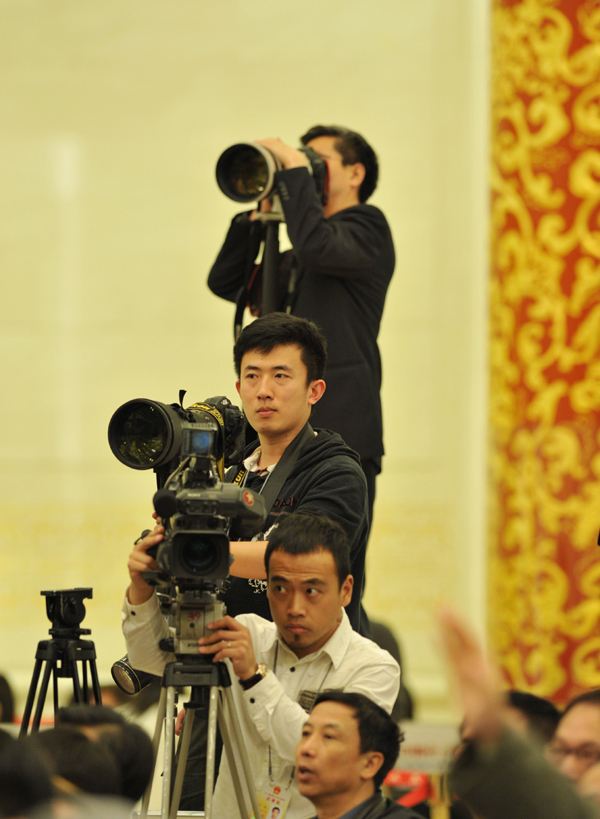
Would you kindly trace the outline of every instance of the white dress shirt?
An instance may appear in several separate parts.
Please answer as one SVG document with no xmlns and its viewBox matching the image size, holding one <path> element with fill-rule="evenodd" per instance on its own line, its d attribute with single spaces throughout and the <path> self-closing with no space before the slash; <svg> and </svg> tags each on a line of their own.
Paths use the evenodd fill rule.
<svg viewBox="0 0 600 819">
<path fill-rule="evenodd" d="M 267 665 L 271 671 L 259 682 L 246 691 L 242 689 L 230 663 L 226 660 L 232 680 L 232 692 L 256 788 L 268 777 L 270 756 L 272 778 L 280 784 L 287 784 L 293 773 L 295 752 L 309 708 L 318 693 L 332 689 L 363 693 L 390 713 L 399 690 L 400 668 L 390 654 L 354 631 L 344 610 L 342 622 L 324 646 L 314 653 L 299 659 L 280 637 L 275 624 L 253 614 L 240 615 L 236 619 L 250 630 L 256 661 Z M 123 606 L 123 625 L 129 661 L 134 668 L 162 676 L 164 665 L 175 657 L 158 649 L 158 641 L 170 633 L 154 594 L 149 601 L 139 606 L 133 606 L 125 599 Z M 239 814 L 227 759 L 223 752 L 213 803 L 213 816 L 217 819 L 232 819 Z M 314 816 L 314 805 L 297 792 L 296 783 L 292 780 L 292 795 L 285 819 L 307 819 Z"/>
</svg>

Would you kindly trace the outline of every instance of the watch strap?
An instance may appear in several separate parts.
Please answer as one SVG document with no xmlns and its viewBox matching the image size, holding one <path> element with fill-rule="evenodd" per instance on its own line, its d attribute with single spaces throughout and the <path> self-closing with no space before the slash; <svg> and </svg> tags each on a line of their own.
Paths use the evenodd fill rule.
<svg viewBox="0 0 600 819">
<path fill-rule="evenodd" d="M 245 691 L 250 689 L 263 679 L 266 675 L 269 669 L 265 664 L 259 662 L 257 672 L 246 680 L 238 679 L 241 686 Z"/>
</svg>

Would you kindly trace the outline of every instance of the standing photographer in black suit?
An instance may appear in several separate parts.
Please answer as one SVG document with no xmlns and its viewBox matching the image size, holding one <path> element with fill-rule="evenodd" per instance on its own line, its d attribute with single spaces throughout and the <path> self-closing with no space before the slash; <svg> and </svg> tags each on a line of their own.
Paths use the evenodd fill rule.
<svg viewBox="0 0 600 819">
<path fill-rule="evenodd" d="M 313 413 L 314 425 L 337 431 L 348 445 L 359 453 L 368 484 L 370 515 L 372 519 L 376 475 L 381 471 L 383 437 L 380 395 L 381 367 L 377 338 L 387 290 L 394 269 L 395 257 L 390 229 L 382 211 L 366 202 L 377 186 L 378 164 L 374 151 L 359 134 L 337 126 L 314 126 L 301 139 L 302 144 L 311 148 L 325 160 L 328 168 L 328 189 L 322 197 L 314 183 L 306 154 L 274 138 L 257 142 L 275 156 L 283 168 L 274 176 L 293 250 L 279 255 L 279 266 L 281 301 L 277 308 L 315 322 L 324 334 L 328 343 L 327 391 Z M 208 285 L 215 294 L 231 301 L 252 300 L 253 267 L 264 235 L 264 227 L 254 212 L 238 214 L 233 220 L 223 246 L 209 274 Z M 260 210 L 270 209 L 269 199 L 263 199 Z"/>
</svg>

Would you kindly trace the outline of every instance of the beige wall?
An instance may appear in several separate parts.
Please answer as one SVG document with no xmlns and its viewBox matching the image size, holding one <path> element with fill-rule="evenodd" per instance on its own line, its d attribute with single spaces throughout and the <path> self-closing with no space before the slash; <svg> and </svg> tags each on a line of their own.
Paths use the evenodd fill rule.
<svg viewBox="0 0 600 819">
<path fill-rule="evenodd" d="M 0 6 L 0 237 L 3 291 L 0 333 L 3 391 L 0 448 L 0 502 L 3 538 L 0 595 L 1 665 L 21 687 L 29 682 L 36 646 L 49 627 L 39 590 L 93 586 L 85 624 L 93 630 L 101 676 L 123 652 L 119 608 L 126 577 L 125 561 L 133 539 L 149 521 L 154 475 L 126 470 L 109 452 L 105 430 L 115 408 L 141 395 L 170 403 L 184 387 L 191 401 L 222 393 L 235 397 L 230 359 L 233 308 L 209 293 L 204 279 L 236 206 L 218 191 L 213 175 L 217 157 L 231 143 L 274 134 L 294 144 L 302 130 L 318 122 L 343 123 L 364 133 L 379 152 L 383 177 L 372 201 L 385 211 L 393 229 L 398 258 L 381 331 L 387 456 L 379 486 L 375 530 L 370 544 L 367 608 L 396 628 L 403 641 L 407 679 L 424 717 L 447 716 L 444 679 L 431 640 L 431 607 L 442 595 L 457 602 L 479 622 L 483 621 L 483 513 L 486 323 L 486 224 L 487 18 L 481 0 L 334 0 L 302 3 L 187 0 L 3 0 Z"/>
</svg>

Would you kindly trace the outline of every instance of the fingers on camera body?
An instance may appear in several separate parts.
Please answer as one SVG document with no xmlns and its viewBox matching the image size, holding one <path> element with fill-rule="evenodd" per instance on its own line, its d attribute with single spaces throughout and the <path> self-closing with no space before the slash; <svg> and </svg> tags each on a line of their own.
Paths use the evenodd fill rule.
<svg viewBox="0 0 600 819">
<path fill-rule="evenodd" d="M 232 661 L 235 674 L 243 677 L 254 672 L 256 665 L 251 638 L 248 629 L 235 621 L 232 617 L 228 616 L 220 620 L 214 622 L 208 626 L 213 630 L 213 634 L 199 639 L 199 653 L 204 654 L 212 654 L 215 662 L 228 658 Z"/>
<path fill-rule="evenodd" d="M 130 554 L 128 562 L 128 566 L 132 579 L 137 579 L 142 571 L 155 570 L 157 567 L 155 560 L 151 555 L 147 554 L 147 550 L 157 545 L 162 540 L 164 532 L 164 527 L 160 526 L 156 526 L 152 532 L 147 531 L 135 541 L 134 548 Z"/>
<path fill-rule="evenodd" d="M 164 531 L 164 526 L 157 524 L 153 531 L 145 530 L 140 537 L 134 544 L 134 552 L 137 551 L 146 554 L 148 550 L 159 543 L 163 539 Z"/>
</svg>

